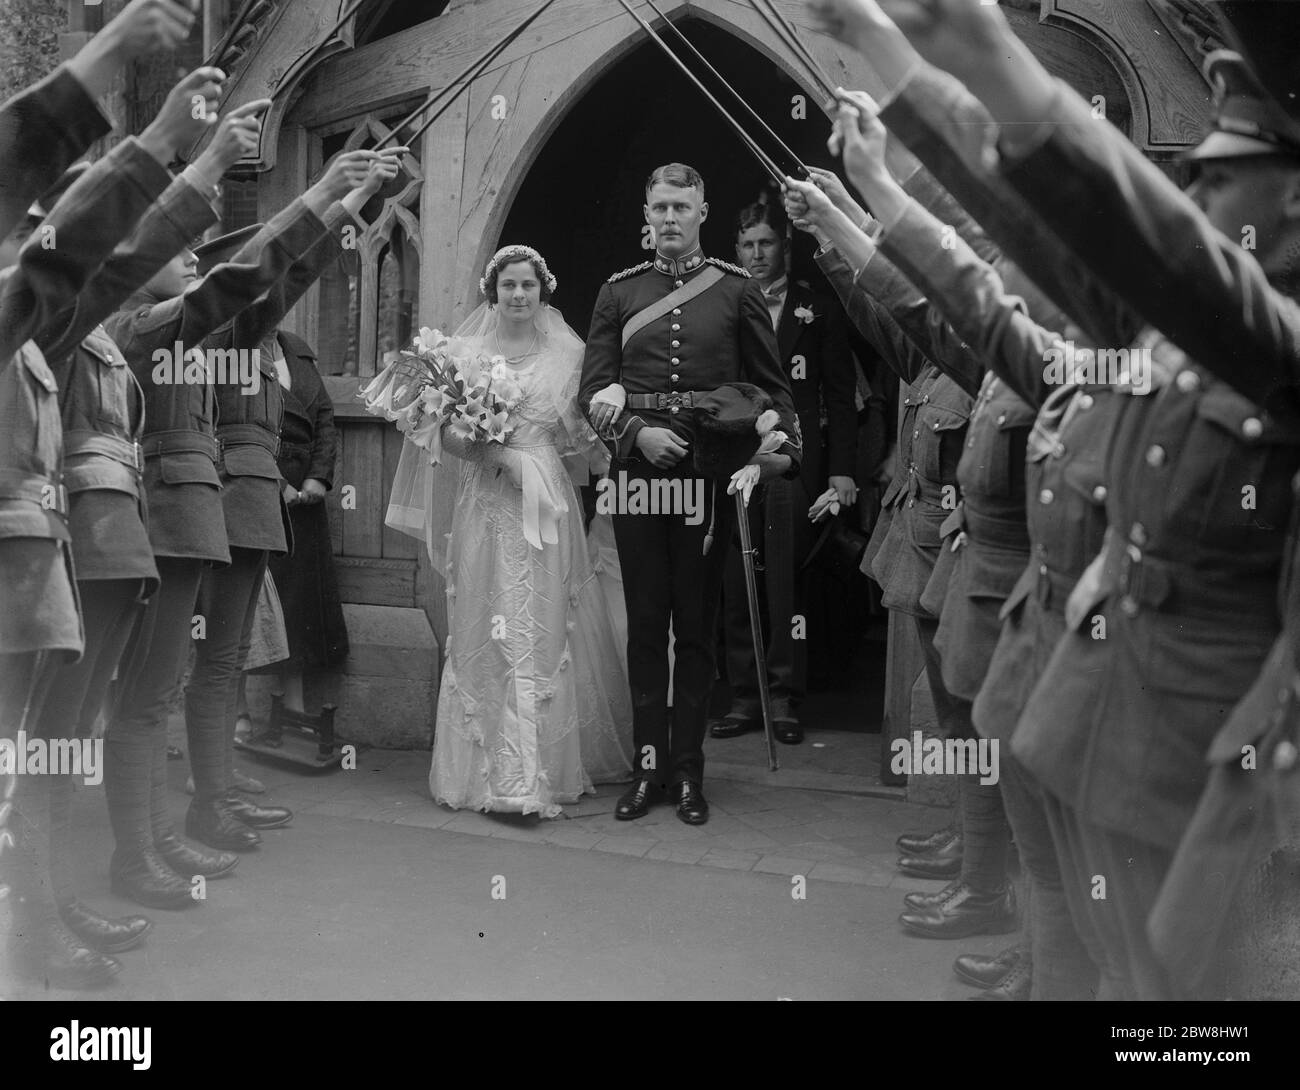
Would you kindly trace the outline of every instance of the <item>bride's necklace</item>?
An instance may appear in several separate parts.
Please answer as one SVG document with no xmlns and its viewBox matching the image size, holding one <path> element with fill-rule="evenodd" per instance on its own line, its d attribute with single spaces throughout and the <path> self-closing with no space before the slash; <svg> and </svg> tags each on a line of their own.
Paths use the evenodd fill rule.
<svg viewBox="0 0 1300 1090">
<path fill-rule="evenodd" d="M 501 343 L 499 329 L 494 331 L 494 338 L 498 348 L 498 352 L 505 360 L 509 364 L 516 364 L 520 363 L 534 353 L 538 339 L 538 333 L 535 329 L 532 340 L 526 351 L 520 355 L 516 356 L 511 356 L 506 353 Z"/>
</svg>

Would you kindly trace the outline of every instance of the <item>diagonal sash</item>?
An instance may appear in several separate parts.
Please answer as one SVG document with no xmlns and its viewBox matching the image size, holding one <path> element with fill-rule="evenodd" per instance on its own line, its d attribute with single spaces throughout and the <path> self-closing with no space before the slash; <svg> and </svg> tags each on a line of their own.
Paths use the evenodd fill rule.
<svg viewBox="0 0 1300 1090">
<path fill-rule="evenodd" d="M 624 326 L 622 332 L 622 346 L 625 348 L 631 337 L 647 325 L 670 312 L 675 308 L 707 291 L 727 275 L 715 266 L 710 265 L 688 282 L 665 297 L 634 315 Z"/>
</svg>

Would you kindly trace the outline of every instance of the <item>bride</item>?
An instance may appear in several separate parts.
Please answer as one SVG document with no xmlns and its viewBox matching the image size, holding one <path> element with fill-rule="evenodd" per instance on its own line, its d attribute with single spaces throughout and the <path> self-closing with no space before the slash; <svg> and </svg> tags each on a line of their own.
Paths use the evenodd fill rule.
<svg viewBox="0 0 1300 1090">
<path fill-rule="evenodd" d="M 386 517 L 390 526 L 426 540 L 431 560 L 446 580 L 448 630 L 429 783 L 434 800 L 453 807 L 555 816 L 595 784 L 628 780 L 632 762 L 630 697 L 621 652 L 626 633 L 616 634 L 584 534 L 582 503 L 573 486 L 592 469 L 603 470 L 608 454 L 575 405 L 584 344 L 547 302 L 557 285 L 542 256 L 529 246 L 506 246 L 492 258 L 479 285 L 484 300 L 449 342 L 454 355 L 492 359 L 493 385 L 521 395 L 509 414 L 506 442 L 464 441 L 454 425 L 408 430 Z M 362 394 L 370 410 L 400 420 L 399 402 L 413 402 L 401 359 L 388 366 Z"/>
</svg>

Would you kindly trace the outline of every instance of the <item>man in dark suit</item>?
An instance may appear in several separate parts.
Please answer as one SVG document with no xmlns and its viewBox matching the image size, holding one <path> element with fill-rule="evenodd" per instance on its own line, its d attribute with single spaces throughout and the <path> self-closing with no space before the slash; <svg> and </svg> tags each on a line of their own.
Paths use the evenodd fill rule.
<svg viewBox="0 0 1300 1090">
<path fill-rule="evenodd" d="M 722 487 L 704 486 L 691 458 L 696 398 L 739 379 L 758 386 L 772 398 L 788 441 L 775 452 L 757 457 L 763 476 L 794 476 L 799 470 L 799 427 L 762 292 L 743 269 L 703 256 L 698 242 L 700 226 L 708 213 L 702 177 L 688 165 L 672 164 L 655 170 L 646 186 L 645 215 L 657 238 L 655 259 L 611 276 L 596 300 L 584 361 L 578 402 L 612 447 L 610 477 L 664 495 L 700 494 L 704 509 L 641 513 L 636 505 L 620 506 L 613 516 L 628 615 L 628 655 L 638 779 L 617 805 L 615 817 L 626 821 L 644 816 L 653 798 L 672 783 L 679 819 L 694 825 L 706 822 L 709 809 L 702 793 L 703 737 L 715 667 L 714 638 L 732 506 Z M 616 412 L 596 396 L 617 383 L 626 393 L 626 411 Z M 667 641 L 670 623 L 674 638 L 673 706 L 669 717 Z"/>
<path fill-rule="evenodd" d="M 737 260 L 759 284 L 777 336 L 778 353 L 789 382 L 805 445 L 799 473 L 794 479 L 769 482 L 762 500 L 751 505 L 751 523 L 763 557 L 766 600 L 769 620 L 766 664 L 776 739 L 789 745 L 803 741 L 796 713 L 806 688 L 808 632 L 803 564 L 816 536 L 807 514 L 813 501 L 831 486 L 845 508 L 856 502 L 857 487 L 853 476 L 857 452 L 856 378 L 844 313 L 837 301 L 815 293 L 805 281 L 791 283 L 787 274 L 788 228 L 783 208 L 776 202 L 751 204 L 739 213 L 736 223 Z M 714 738 L 731 738 L 760 725 L 760 702 L 742 560 L 738 550 L 730 548 L 723 581 L 727 671 L 732 691 L 731 711 L 711 728 Z"/>
</svg>

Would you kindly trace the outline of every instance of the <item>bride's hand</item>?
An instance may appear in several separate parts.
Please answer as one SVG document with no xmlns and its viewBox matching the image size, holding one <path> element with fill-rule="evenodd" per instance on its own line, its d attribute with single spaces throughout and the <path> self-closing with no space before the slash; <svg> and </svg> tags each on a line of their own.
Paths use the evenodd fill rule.
<svg viewBox="0 0 1300 1090">
<path fill-rule="evenodd" d="M 589 416 L 591 424 L 598 435 L 603 435 L 606 428 L 612 426 L 620 414 L 620 409 L 611 403 L 592 401 Z"/>
</svg>

